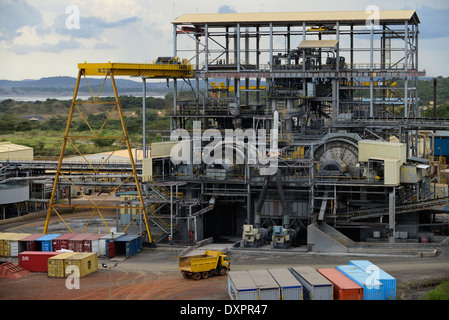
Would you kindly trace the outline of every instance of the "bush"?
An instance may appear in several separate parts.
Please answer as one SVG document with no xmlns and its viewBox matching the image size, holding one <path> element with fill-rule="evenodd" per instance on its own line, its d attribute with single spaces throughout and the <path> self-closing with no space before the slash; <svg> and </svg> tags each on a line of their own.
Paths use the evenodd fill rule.
<svg viewBox="0 0 449 320">
<path fill-rule="evenodd" d="M 423 296 L 423 300 L 449 300 L 449 281 L 445 281 L 441 283 L 433 290 L 428 292 Z"/>
</svg>

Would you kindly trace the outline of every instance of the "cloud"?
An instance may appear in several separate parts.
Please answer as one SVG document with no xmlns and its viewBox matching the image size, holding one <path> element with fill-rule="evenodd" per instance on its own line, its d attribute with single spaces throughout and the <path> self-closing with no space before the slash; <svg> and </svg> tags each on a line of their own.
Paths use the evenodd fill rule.
<svg viewBox="0 0 449 320">
<path fill-rule="evenodd" d="M 57 17 L 55 24 L 55 30 L 57 34 L 64 35 L 68 35 L 74 38 L 81 38 L 88 39 L 97 37 L 103 33 L 106 29 L 123 28 L 142 19 L 138 17 L 131 17 L 123 19 L 113 22 L 108 22 L 100 18 L 93 16 L 83 17 L 82 15 L 80 18 L 79 25 L 79 29 L 73 28 L 67 28 L 66 23 L 68 16 L 64 14 Z"/>
<path fill-rule="evenodd" d="M 219 13 L 237 13 L 237 11 L 236 11 L 234 6 L 231 7 L 230 5 L 223 5 L 219 7 L 218 12 Z"/>
<path fill-rule="evenodd" d="M 24 0 L 0 0 L 0 41 L 11 41 L 15 38 L 21 35 L 20 28 L 28 26 L 40 26 L 43 22 L 42 15 L 37 9 L 31 6 Z"/>
<path fill-rule="evenodd" d="M 416 11 L 420 19 L 421 23 L 419 27 L 420 34 L 419 35 L 420 39 L 432 39 L 447 38 L 449 33 L 449 8 L 434 8 L 424 5 Z"/>
<path fill-rule="evenodd" d="M 58 53 L 67 50 L 71 50 L 80 48 L 81 46 L 79 42 L 72 40 L 69 41 L 61 40 L 56 43 L 42 43 L 38 45 L 30 45 L 28 44 L 16 45 L 11 48 L 13 52 L 19 55 L 24 55 L 28 54 L 32 52 L 37 52 Z"/>
</svg>

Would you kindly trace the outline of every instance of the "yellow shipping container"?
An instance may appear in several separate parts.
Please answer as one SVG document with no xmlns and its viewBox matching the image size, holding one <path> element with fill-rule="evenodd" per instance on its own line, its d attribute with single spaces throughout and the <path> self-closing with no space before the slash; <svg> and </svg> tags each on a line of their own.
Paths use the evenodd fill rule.
<svg viewBox="0 0 449 320">
<path fill-rule="evenodd" d="M 98 257 L 97 253 L 90 253 L 87 252 L 83 253 L 78 253 L 72 256 L 65 260 L 65 269 L 66 271 L 65 276 L 67 277 L 72 275 L 80 277 L 83 277 L 92 273 L 98 271 Z M 70 266 L 76 266 L 75 271 L 66 269 Z"/>
<path fill-rule="evenodd" d="M 0 256 L 10 257 L 10 239 L 12 239 L 18 234 L 14 233 L 4 233 L 0 238 Z"/>
<path fill-rule="evenodd" d="M 0 256 L 3 256 L 3 250 L 4 238 L 5 240 L 8 236 L 8 233 L 0 233 Z"/>
<path fill-rule="evenodd" d="M 48 276 L 48 277 L 52 277 L 61 278 L 65 277 L 65 260 L 70 257 L 77 254 L 76 252 L 65 252 L 53 257 L 52 257 L 47 260 Z"/>
</svg>

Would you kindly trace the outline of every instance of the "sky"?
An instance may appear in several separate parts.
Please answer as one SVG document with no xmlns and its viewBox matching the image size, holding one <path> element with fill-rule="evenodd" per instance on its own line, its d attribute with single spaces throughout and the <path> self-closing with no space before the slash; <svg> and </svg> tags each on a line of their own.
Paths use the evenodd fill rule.
<svg viewBox="0 0 449 320">
<path fill-rule="evenodd" d="M 343 1 L 327 0 L 315 1 L 293 0 L 234 0 L 220 1 L 191 0 L 187 1 L 175 0 L 38 0 L 0 0 L 0 79 L 9 80 L 37 79 L 54 76 L 76 76 L 78 62 L 148 62 L 160 56 L 171 56 L 173 52 L 173 31 L 171 22 L 180 15 L 191 13 L 262 12 L 366 10 L 367 6 L 374 5 L 381 10 L 394 10 L 411 9 L 416 10 L 421 21 L 419 47 L 419 70 L 426 70 L 427 76 L 449 76 L 449 0 L 443 0 L 349 0 Z"/>
</svg>

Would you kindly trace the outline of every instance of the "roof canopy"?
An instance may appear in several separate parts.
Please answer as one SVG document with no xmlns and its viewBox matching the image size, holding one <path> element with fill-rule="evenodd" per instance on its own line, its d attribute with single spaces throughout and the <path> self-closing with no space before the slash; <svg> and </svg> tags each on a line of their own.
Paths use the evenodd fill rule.
<svg viewBox="0 0 449 320">
<path fill-rule="evenodd" d="M 341 22 L 364 25 L 368 19 L 373 19 L 373 14 L 369 11 L 337 11 L 333 12 L 289 12 L 261 13 L 243 13 L 185 14 L 174 20 L 172 24 L 184 24 L 201 25 L 205 24 L 218 25 L 234 24 L 238 23 L 247 24 L 280 24 L 299 25 L 305 22 L 309 24 L 323 24 L 328 23 Z M 417 24 L 420 22 L 415 10 L 392 10 L 390 11 L 379 11 L 379 23 L 403 23 L 406 21 L 412 21 Z"/>
<path fill-rule="evenodd" d="M 303 40 L 298 46 L 299 49 L 318 48 L 327 49 L 336 49 L 338 42 L 338 40 Z"/>
</svg>

